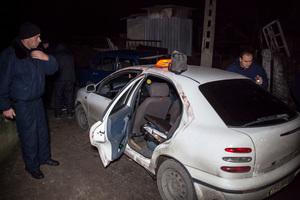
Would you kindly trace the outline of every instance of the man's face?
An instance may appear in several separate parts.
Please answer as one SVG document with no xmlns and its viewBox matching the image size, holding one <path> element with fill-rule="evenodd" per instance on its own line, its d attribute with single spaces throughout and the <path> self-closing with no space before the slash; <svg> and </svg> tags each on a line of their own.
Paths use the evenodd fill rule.
<svg viewBox="0 0 300 200">
<path fill-rule="evenodd" d="M 242 59 L 240 56 L 240 63 L 241 67 L 246 68 L 246 69 L 249 68 L 252 63 L 253 57 L 252 55 L 243 55 Z"/>
<path fill-rule="evenodd" d="M 39 43 L 41 42 L 40 35 L 39 33 L 38 35 L 34 36 L 33 37 L 21 40 L 24 46 L 30 50 L 30 49 L 34 49 L 38 47 Z"/>
</svg>

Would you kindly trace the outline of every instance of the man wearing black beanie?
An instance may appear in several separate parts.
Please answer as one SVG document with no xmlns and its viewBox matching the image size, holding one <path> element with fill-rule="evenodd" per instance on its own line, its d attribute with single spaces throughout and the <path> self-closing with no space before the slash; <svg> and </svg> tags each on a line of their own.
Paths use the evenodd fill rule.
<svg viewBox="0 0 300 200">
<path fill-rule="evenodd" d="M 20 26 L 19 35 L 13 42 L 11 46 L 4 50 L 0 55 L 0 109 L 7 118 L 16 119 L 17 129 L 22 150 L 22 154 L 25 165 L 25 170 L 29 172 L 34 178 L 39 179 L 43 178 L 44 174 L 40 170 L 40 165 L 45 164 L 52 166 L 56 166 L 60 163 L 51 158 L 49 137 L 47 123 L 41 96 L 44 92 L 45 82 L 45 75 L 49 75 L 53 74 L 57 71 L 58 67 L 57 63 L 54 57 L 46 54 L 42 51 L 36 49 L 41 41 L 40 36 L 41 31 L 36 25 L 29 22 L 25 22 Z"/>
<path fill-rule="evenodd" d="M 25 39 L 30 38 L 37 35 L 41 33 L 40 29 L 36 25 L 31 23 L 32 22 L 24 22 L 20 27 L 19 35 L 20 39 Z"/>
</svg>

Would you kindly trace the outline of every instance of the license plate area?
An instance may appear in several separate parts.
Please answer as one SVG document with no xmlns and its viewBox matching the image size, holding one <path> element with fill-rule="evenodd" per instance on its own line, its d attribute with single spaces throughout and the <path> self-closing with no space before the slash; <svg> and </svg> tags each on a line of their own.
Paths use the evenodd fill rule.
<svg viewBox="0 0 300 200">
<path fill-rule="evenodd" d="M 269 192 L 269 195 L 272 195 L 280 190 L 284 187 L 288 185 L 293 179 L 294 178 L 294 174 L 292 174 L 282 180 L 274 184 Z"/>
</svg>

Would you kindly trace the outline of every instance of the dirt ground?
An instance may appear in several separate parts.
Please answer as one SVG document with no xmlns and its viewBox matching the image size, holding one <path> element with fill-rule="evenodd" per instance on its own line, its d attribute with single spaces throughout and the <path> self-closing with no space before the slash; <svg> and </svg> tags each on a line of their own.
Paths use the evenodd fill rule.
<svg viewBox="0 0 300 200">
<path fill-rule="evenodd" d="M 60 162 L 60 166 L 54 167 L 45 165 L 41 166 L 41 170 L 44 174 L 45 178 L 38 180 L 31 177 L 31 175 L 24 170 L 24 164 L 22 159 L 20 145 L 16 146 L 13 153 L 1 164 L 0 171 L 0 200 L 32 200 L 36 199 L 41 200 L 75 200 L 86 199 L 91 200 L 112 199 L 129 199 L 136 200 L 141 199 L 146 200 L 161 199 L 155 182 L 143 168 L 124 155 L 116 162 L 111 163 L 107 168 L 103 167 L 97 150 L 90 144 L 87 132 L 82 132 L 78 127 L 76 123 L 76 118 L 68 119 L 65 112 L 60 120 L 53 119 L 53 111 L 47 112 L 50 134 L 52 158 Z"/>
<path fill-rule="evenodd" d="M 117 161 L 112 163 L 106 168 L 103 167 L 97 151 L 90 143 L 87 132 L 82 132 L 78 127 L 76 123 L 76 118 L 68 119 L 65 112 L 60 120 L 53 119 L 53 111 L 47 111 L 48 121 L 50 133 L 52 158 L 60 161 L 60 166 L 54 167 L 44 165 L 40 167 L 46 178 L 39 180 L 32 178 L 31 175 L 24 170 L 24 164 L 21 155 L 20 145 L 17 145 L 11 155 L 5 161 L 1 163 L 0 172 L 0 200 L 63 200 L 99 200 L 106 199 L 115 200 L 119 199 L 142 200 L 157 200 L 161 199 L 157 188 L 156 183 L 148 173 L 140 166 L 124 155 Z M 291 184 L 278 193 L 267 199 L 272 200 L 283 200 L 287 199 L 292 200 L 300 199 L 299 191 L 300 179 L 299 173 Z"/>
</svg>

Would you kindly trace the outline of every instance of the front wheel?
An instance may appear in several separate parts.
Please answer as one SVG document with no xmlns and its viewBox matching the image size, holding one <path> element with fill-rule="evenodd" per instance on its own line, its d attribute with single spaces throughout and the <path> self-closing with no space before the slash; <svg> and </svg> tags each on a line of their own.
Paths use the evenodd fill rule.
<svg viewBox="0 0 300 200">
<path fill-rule="evenodd" d="M 174 199 L 178 200 L 181 199 L 190 200 L 197 199 L 195 190 L 190 176 L 185 168 L 179 163 L 174 160 L 169 160 L 165 161 L 159 168 L 157 176 L 157 183 L 158 189 L 162 198 L 165 200 L 169 200 Z"/>
<path fill-rule="evenodd" d="M 86 114 L 82 105 L 80 104 L 81 105 L 77 106 L 76 111 L 76 119 L 79 126 L 83 131 L 87 131 L 89 127 L 88 122 L 88 120 Z"/>
</svg>

